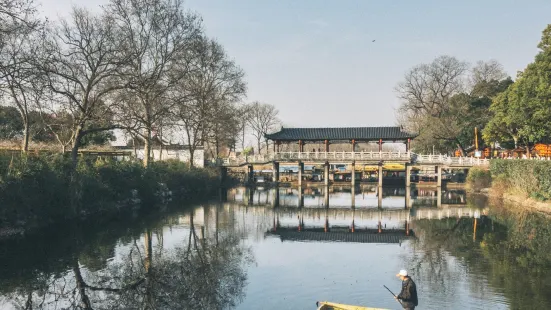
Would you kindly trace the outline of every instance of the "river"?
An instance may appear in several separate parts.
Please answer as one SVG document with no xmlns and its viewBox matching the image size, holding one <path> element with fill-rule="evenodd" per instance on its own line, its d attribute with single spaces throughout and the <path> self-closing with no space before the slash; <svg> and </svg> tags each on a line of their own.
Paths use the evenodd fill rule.
<svg viewBox="0 0 551 310">
<path fill-rule="evenodd" d="M 398 293 L 401 283 L 394 275 L 401 269 L 407 269 L 417 284 L 420 309 L 551 309 L 551 222 L 543 215 L 528 212 L 482 196 L 470 195 L 461 189 L 423 189 L 385 188 L 379 193 L 377 187 L 361 186 L 354 189 L 344 186 L 310 187 L 302 190 L 286 187 L 252 190 L 240 187 L 223 191 L 209 203 L 184 206 L 173 205 L 148 214 L 130 214 L 109 223 L 77 223 L 71 227 L 53 228 L 28 237 L 0 241 L 0 309 L 315 309 L 318 300 L 392 309 L 401 308 L 383 285 Z"/>
</svg>

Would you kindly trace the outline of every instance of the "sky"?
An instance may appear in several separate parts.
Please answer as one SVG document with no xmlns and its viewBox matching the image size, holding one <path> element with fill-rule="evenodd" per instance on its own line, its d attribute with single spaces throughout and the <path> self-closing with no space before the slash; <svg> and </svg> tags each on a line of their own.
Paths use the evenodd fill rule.
<svg viewBox="0 0 551 310">
<path fill-rule="evenodd" d="M 218 40 L 225 48 L 229 56 L 245 71 L 248 88 L 247 102 L 258 101 L 274 105 L 279 111 L 279 117 L 285 127 L 396 126 L 396 110 L 400 103 L 394 88 L 409 69 L 419 64 L 429 62 L 441 55 L 450 55 L 473 64 L 480 60 L 497 59 L 513 78 L 533 60 L 542 31 L 550 21 L 551 0 L 484 0 L 441 1 L 409 0 L 300 0 L 186 0 L 187 9 L 201 14 L 206 34 Z M 109 0 L 72 1 L 68 0 L 43 0 L 43 11 L 51 19 L 65 15 L 74 4 L 96 9 Z"/>
</svg>

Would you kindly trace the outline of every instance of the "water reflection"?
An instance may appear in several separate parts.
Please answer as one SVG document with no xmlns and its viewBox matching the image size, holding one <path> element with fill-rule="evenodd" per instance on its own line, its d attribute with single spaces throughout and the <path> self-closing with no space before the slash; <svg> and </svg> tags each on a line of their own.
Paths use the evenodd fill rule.
<svg viewBox="0 0 551 310">
<path fill-rule="evenodd" d="M 183 309 L 190 308 L 211 309 L 234 308 L 244 296 L 247 276 L 247 266 L 254 261 L 252 254 L 235 232 L 236 228 L 231 220 L 221 214 L 219 206 L 201 208 L 203 213 L 199 221 L 195 221 L 195 211 L 154 223 L 147 223 L 144 231 L 140 235 L 131 230 L 125 236 L 117 235 L 120 231 L 111 232 L 116 239 L 111 239 L 111 234 L 106 233 L 107 240 L 82 238 L 77 232 L 85 232 L 77 227 L 73 227 L 74 238 L 60 238 L 61 243 L 68 246 L 69 254 L 58 247 L 56 253 L 38 253 L 30 264 L 19 264 L 18 257 L 33 255 L 29 242 L 37 246 L 42 237 L 20 243 L 2 244 L 2 251 L 10 244 L 15 252 L 3 252 L 2 261 L 7 263 L 1 268 L 2 278 L 0 285 L 4 301 L 3 308 L 14 309 Z M 89 253 L 86 241 L 91 241 L 97 246 L 96 253 Z M 51 259 L 47 254 L 52 254 L 59 263 L 49 270 Z M 105 256 L 93 256 L 100 252 L 110 253 Z M 15 273 L 10 264 L 17 268 Z"/>
<path fill-rule="evenodd" d="M 281 206 L 294 207 L 319 207 L 392 208 L 410 208 L 418 206 L 429 207 L 440 207 L 466 205 L 466 191 L 462 189 L 446 189 L 431 187 L 427 188 L 381 187 L 374 185 L 362 185 L 360 186 L 312 186 L 304 188 L 292 187 L 277 187 L 268 189 L 260 188 L 248 188 L 242 187 L 232 189 L 222 195 L 228 200 L 250 205 L 263 205 L 277 207 Z"/>
<path fill-rule="evenodd" d="M 525 309 L 548 308 L 551 304 L 550 290 L 551 256 L 545 251 L 551 244 L 551 222 L 545 216 L 529 213 L 514 213 L 500 201 L 488 202 L 486 197 L 467 195 L 463 190 L 406 188 L 328 187 L 256 189 L 235 188 L 220 192 L 219 202 L 197 206 L 183 211 L 175 210 L 162 215 L 131 215 L 109 225 L 77 225 L 62 230 L 58 229 L 25 239 L 0 242 L 0 309 L 278 309 L 282 308 L 313 309 L 314 300 L 324 299 L 376 307 L 396 308 L 395 300 L 385 297 L 382 284 L 395 285 L 395 271 L 406 266 L 417 281 L 422 309 L 464 308 Z"/>
</svg>

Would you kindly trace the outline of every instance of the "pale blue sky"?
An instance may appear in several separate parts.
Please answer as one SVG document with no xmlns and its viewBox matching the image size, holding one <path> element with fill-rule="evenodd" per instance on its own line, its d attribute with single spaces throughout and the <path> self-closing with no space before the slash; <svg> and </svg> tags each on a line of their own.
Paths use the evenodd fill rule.
<svg viewBox="0 0 551 310">
<path fill-rule="evenodd" d="M 280 111 L 280 116 L 285 126 L 371 126 L 396 124 L 394 109 L 400 104 L 393 89 L 408 69 L 422 62 L 429 62 L 439 55 L 447 54 L 472 63 L 481 60 L 495 59 L 502 63 L 509 74 L 513 76 L 533 60 L 542 31 L 551 20 L 551 0 L 516 1 L 512 0 L 413 1 L 323 0 L 265 0 L 187 0 L 187 8 L 202 14 L 207 34 L 218 39 L 233 59 L 246 71 L 249 90 L 247 101 L 257 100 L 275 105 Z M 84 2 L 64 0 L 44 0 L 44 9 L 49 16 L 68 11 L 72 2 L 94 8 L 108 0 L 96 0 Z"/>
</svg>

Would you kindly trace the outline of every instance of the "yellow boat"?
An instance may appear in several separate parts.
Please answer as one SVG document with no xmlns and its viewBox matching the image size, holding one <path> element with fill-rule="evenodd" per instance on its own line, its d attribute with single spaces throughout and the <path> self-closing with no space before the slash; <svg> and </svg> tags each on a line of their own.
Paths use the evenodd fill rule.
<svg viewBox="0 0 551 310">
<path fill-rule="evenodd" d="M 336 303 L 324 301 L 325 302 L 318 302 L 316 303 L 318 307 L 317 310 L 390 310 L 388 309 L 380 308 L 376 308 L 359 306 L 349 305 Z"/>
</svg>

